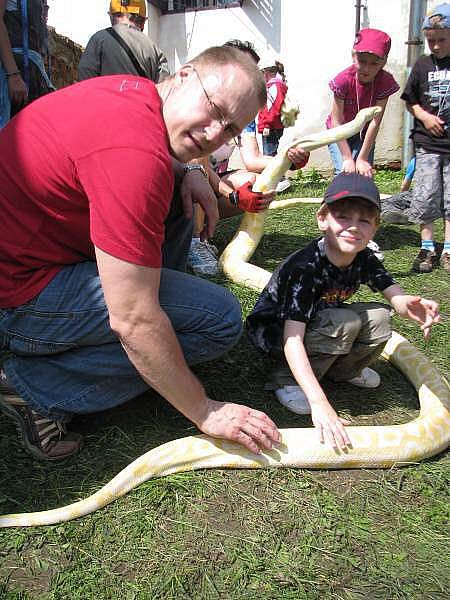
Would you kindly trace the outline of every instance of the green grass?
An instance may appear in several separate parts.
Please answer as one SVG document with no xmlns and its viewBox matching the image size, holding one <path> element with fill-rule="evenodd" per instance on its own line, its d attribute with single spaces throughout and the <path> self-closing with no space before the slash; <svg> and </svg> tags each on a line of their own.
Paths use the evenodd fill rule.
<svg viewBox="0 0 450 600">
<path fill-rule="evenodd" d="M 195 472 L 149 481 L 108 507 L 81 520 L 51 527 L 0 531 L 0 598 L 13 599 L 240 599 L 447 599 L 450 586 L 448 551 L 449 463 L 446 454 L 407 468 L 387 470 L 324 471 L 288 470 Z M 139 454 L 168 440 L 196 433 L 196 428 L 156 395 L 149 393 L 113 411 L 75 419 L 74 428 L 85 434 L 86 444 L 80 456 L 52 466 L 33 461 L 22 451 L 10 422 L 0 416 L 0 513 L 41 510 L 69 503 L 90 495 Z M 386 254 L 386 266 L 406 290 L 439 299 L 445 319 L 433 332 L 431 341 L 425 344 L 416 325 L 395 318 L 394 328 L 416 344 L 444 374 L 449 375 L 448 336 L 449 278 L 441 269 L 426 275 L 411 274 L 410 265 L 419 241 L 417 227 L 382 226 L 376 237 Z M 309 418 L 293 415 L 273 402 L 272 393 L 263 389 L 270 362 L 256 352 L 245 339 L 225 358 L 195 369 L 208 391 L 216 399 L 247 403 L 266 411 L 282 427 L 310 427 Z M 417 415 L 417 397 L 411 385 L 386 362 L 376 365 L 382 376 L 382 388 L 361 393 L 342 384 L 325 388 L 341 414 L 357 424 L 401 423 Z M 317 236 L 314 214 L 317 206 L 309 205 L 269 214 L 266 233 L 253 261 L 270 270 L 290 252 Z M 289 196 L 320 196 L 326 184 L 318 174 L 298 180 Z M 220 278 L 216 280 L 230 287 L 241 301 L 245 315 L 252 307 L 258 294 Z M 400 185 L 401 173 L 379 172 L 376 177 L 382 192 L 396 191 Z M 237 226 L 238 219 L 220 224 L 215 240 L 223 248 Z M 364 289 L 358 297 L 370 299 L 373 295 Z"/>
</svg>

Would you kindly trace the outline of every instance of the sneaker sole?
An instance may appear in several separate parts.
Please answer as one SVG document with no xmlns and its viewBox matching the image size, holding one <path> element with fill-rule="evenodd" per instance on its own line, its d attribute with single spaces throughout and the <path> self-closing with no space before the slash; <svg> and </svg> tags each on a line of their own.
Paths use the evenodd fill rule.
<svg viewBox="0 0 450 600">
<path fill-rule="evenodd" d="M 30 443 L 26 435 L 27 426 L 20 414 L 3 401 L 3 397 L 0 397 L 0 411 L 8 417 L 13 420 L 18 434 L 19 439 L 24 448 L 35 458 L 42 461 L 54 461 L 63 460 L 73 455 L 74 453 L 65 456 L 51 457 L 48 456 Z M 81 440 L 81 444 L 77 451 L 81 450 L 83 443 Z"/>
<path fill-rule="evenodd" d="M 311 414 L 311 408 L 309 404 L 306 400 L 301 402 L 295 406 L 292 402 L 289 402 L 288 393 L 283 393 L 283 389 L 279 389 L 275 391 L 275 395 L 279 403 L 292 413 L 302 415 L 307 415 Z M 285 386 L 288 387 L 299 387 L 296 385 L 294 386 Z"/>
<path fill-rule="evenodd" d="M 287 183 L 279 183 L 275 188 L 276 193 L 278 194 L 282 194 L 282 193 L 287 191 L 291 186 L 292 188 L 292 184 L 289 180 Z"/>
<path fill-rule="evenodd" d="M 396 225 L 407 225 L 411 224 L 409 220 L 406 216 L 390 211 L 386 211 L 385 213 L 381 213 L 381 219 L 384 223 Z"/>
<path fill-rule="evenodd" d="M 355 387 L 362 389 L 375 389 L 381 386 L 381 381 L 375 385 L 371 385 L 355 383 L 350 381 L 346 381 L 345 383 L 347 383 Z"/>
</svg>

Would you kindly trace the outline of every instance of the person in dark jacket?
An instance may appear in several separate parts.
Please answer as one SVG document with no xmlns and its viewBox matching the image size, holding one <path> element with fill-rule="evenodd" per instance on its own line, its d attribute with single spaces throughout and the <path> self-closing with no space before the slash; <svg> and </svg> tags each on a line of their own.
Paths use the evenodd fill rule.
<svg viewBox="0 0 450 600">
<path fill-rule="evenodd" d="M 166 57 L 162 52 L 143 31 L 146 18 L 146 0 L 111 0 L 109 13 L 112 27 L 98 31 L 89 40 L 85 50 L 81 57 L 78 70 L 78 79 L 82 80 L 102 75 L 111 75 L 124 73 L 143 76 L 157 83 L 169 76 L 169 70 Z"/>
</svg>

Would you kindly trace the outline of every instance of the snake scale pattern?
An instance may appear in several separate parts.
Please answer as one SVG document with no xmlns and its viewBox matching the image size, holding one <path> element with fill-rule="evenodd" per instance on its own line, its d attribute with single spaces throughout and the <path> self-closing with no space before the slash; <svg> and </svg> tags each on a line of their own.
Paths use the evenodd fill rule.
<svg viewBox="0 0 450 600">
<path fill-rule="evenodd" d="M 387 468 L 415 463 L 445 450 L 450 443 L 450 389 L 448 384 L 428 359 L 402 336 L 394 332 L 384 348 L 383 357 L 397 367 L 414 386 L 418 394 L 420 411 L 416 419 L 402 425 L 346 427 L 353 447 L 344 452 L 320 443 L 313 428 L 281 429 L 282 441 L 278 447 L 261 455 L 254 455 L 237 443 L 214 439 L 204 435 L 186 437 L 171 441 L 147 452 L 130 464 L 98 491 L 89 497 L 64 507 L 44 511 L 0 516 L 0 528 L 13 527 L 27 527 L 56 524 L 87 515 L 107 505 L 149 479 L 198 469 L 290 467 L 323 469 L 330 468 Z M 238 231 L 222 255 L 221 262 L 224 272 L 234 281 L 259 290 L 267 283 L 271 273 L 248 263 L 264 232 L 264 214 L 247 214 L 243 218 Z M 290 164 L 286 154 L 291 146 L 300 145 L 307 151 L 350 136 L 360 130 L 378 111 L 376 107 L 361 110 L 353 122 L 306 138 L 294 139 L 283 147 L 273 161 L 257 179 L 254 186 L 255 191 L 273 189 Z M 271 209 L 283 208 L 283 201 L 272 203 Z"/>
</svg>

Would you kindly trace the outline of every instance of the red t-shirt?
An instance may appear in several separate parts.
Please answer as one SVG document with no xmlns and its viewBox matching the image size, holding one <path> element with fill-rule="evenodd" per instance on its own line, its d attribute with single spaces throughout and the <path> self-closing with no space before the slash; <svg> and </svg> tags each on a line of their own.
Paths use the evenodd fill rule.
<svg viewBox="0 0 450 600">
<path fill-rule="evenodd" d="M 38 294 L 63 266 L 95 259 L 94 245 L 109 254 L 135 264 L 157 268 L 161 266 L 161 246 L 164 235 L 164 222 L 172 196 L 174 179 L 167 132 L 161 113 L 161 102 L 154 83 L 135 76 L 118 75 L 90 79 L 43 97 L 19 113 L 0 133 L 0 212 L 2 223 L 0 239 L 0 308 L 20 306 Z"/>
<path fill-rule="evenodd" d="M 355 65 L 351 65 L 339 74 L 329 82 L 329 86 L 335 96 L 344 101 L 344 124 L 354 119 L 359 110 L 365 108 L 375 105 L 378 100 L 386 98 L 399 90 L 399 86 L 392 75 L 383 69 L 378 72 L 373 82 L 366 84 L 362 84 L 357 80 L 356 69 Z M 327 116 L 326 127 L 332 128 L 331 114 Z"/>
</svg>

